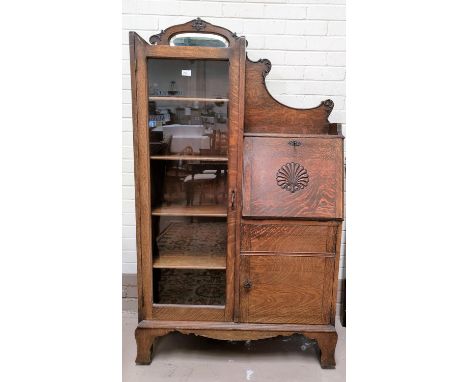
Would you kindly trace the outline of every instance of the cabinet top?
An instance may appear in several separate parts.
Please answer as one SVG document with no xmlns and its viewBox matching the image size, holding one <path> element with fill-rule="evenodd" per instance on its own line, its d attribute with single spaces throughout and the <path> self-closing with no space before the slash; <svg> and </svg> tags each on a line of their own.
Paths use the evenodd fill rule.
<svg viewBox="0 0 468 382">
<path fill-rule="evenodd" d="M 266 85 L 266 78 L 272 67 L 271 62 L 267 59 L 261 59 L 257 61 L 250 60 L 245 53 L 247 42 L 244 36 L 240 36 L 226 28 L 214 25 L 200 18 L 196 18 L 183 24 L 175 25 L 163 30 L 149 38 L 149 44 L 134 32 L 130 32 L 130 45 L 132 45 L 132 39 L 135 38 L 135 42 L 142 44 L 151 49 L 157 49 L 157 54 L 174 57 L 195 59 L 207 55 L 213 59 L 231 59 L 236 56 L 245 67 L 244 122 L 244 132 L 256 134 L 308 134 L 343 138 L 341 131 L 341 124 L 329 122 L 328 118 L 333 110 L 334 102 L 330 99 L 323 100 L 317 107 L 300 109 L 285 105 L 273 97 Z M 242 48 L 243 52 L 240 56 L 233 52 L 237 48 Z M 171 49 L 174 47 L 184 47 L 180 49 Z"/>
<path fill-rule="evenodd" d="M 205 21 L 198 17 L 186 23 L 172 26 L 164 30 L 157 34 L 151 36 L 149 40 L 150 44 L 165 45 L 170 45 L 175 43 L 173 37 L 177 35 L 192 35 L 188 37 L 199 36 L 212 37 L 212 40 L 216 40 L 218 36 L 225 39 L 227 43 L 227 46 L 223 46 L 220 44 L 211 46 L 225 47 L 233 47 L 239 39 L 245 40 L 245 38 L 237 35 L 237 34 L 223 27 L 217 26 Z M 222 38 L 217 40 L 221 42 Z"/>
</svg>

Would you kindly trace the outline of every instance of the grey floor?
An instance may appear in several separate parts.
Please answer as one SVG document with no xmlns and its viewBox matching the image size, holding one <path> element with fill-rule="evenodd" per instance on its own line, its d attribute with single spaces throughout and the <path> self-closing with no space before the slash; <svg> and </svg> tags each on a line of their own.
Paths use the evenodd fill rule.
<svg viewBox="0 0 468 382">
<path fill-rule="evenodd" d="M 345 330 L 337 319 L 338 342 L 335 354 L 337 366 L 332 370 L 321 370 L 314 343 L 301 336 L 283 337 L 247 342 L 243 341 L 235 342 L 214 340 L 201 337 L 189 336 L 173 333 L 163 337 L 156 343 L 152 364 L 148 366 L 139 366 L 135 365 L 136 346 L 133 334 L 137 323 L 137 315 L 133 312 L 123 312 L 123 382 L 142 381 L 177 381 L 192 382 L 196 381 L 211 382 L 270 381 L 293 382 L 306 381 L 321 382 L 345 381 Z"/>
</svg>

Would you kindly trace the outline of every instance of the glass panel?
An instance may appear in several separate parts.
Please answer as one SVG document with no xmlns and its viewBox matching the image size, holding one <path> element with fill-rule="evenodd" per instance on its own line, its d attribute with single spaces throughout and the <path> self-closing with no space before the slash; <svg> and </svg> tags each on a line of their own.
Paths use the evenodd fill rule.
<svg viewBox="0 0 468 382">
<path fill-rule="evenodd" d="M 224 305 L 225 301 L 225 281 L 227 238 L 228 170 L 228 145 L 229 61 L 199 60 L 148 59 L 148 89 L 149 131 L 153 241 L 153 264 L 154 304 Z"/>
<path fill-rule="evenodd" d="M 157 290 L 155 290 L 155 303 L 164 304 L 212 305 L 225 305 L 225 272 L 217 270 L 183 269 L 162 269 L 160 270 L 155 270 L 155 278 L 159 281 Z"/>
<path fill-rule="evenodd" d="M 228 41 L 223 37 L 215 34 L 199 33 L 181 33 L 172 37 L 170 41 L 170 46 L 190 46 L 213 47 L 218 47 L 225 48 L 229 46 Z"/>
<path fill-rule="evenodd" d="M 228 91 L 229 65 L 228 61 L 152 59 L 148 61 L 149 95 L 149 108 L 150 148 L 151 155 L 185 155 L 219 157 L 227 157 L 228 103 Z"/>
<path fill-rule="evenodd" d="M 203 60 L 187 60 L 165 59 L 148 59 L 148 74 L 149 96 L 168 96 L 204 98 L 219 98 L 224 99 L 228 98 L 229 78 L 228 79 L 229 61 Z"/>
<path fill-rule="evenodd" d="M 226 269 L 226 263 L 225 253 L 226 253 L 227 234 L 226 219 L 204 218 L 195 221 L 189 218 L 162 217 L 161 222 L 164 227 L 157 239 L 157 255 L 154 259 L 154 268 L 169 268 L 186 266 L 186 260 L 190 260 L 190 266 L 205 269 Z"/>
<path fill-rule="evenodd" d="M 155 108 L 154 114 L 150 111 L 149 119 L 150 135 L 150 153 L 155 156 L 159 155 L 172 156 L 190 155 L 193 158 L 198 156 L 223 157 L 227 160 L 227 138 L 228 134 L 227 115 L 227 106 L 221 107 L 217 107 L 215 112 L 212 104 L 202 103 L 203 107 L 197 106 L 190 106 L 191 102 L 172 102 L 166 106 L 162 100 Z"/>
<path fill-rule="evenodd" d="M 227 160 L 214 160 L 219 157 L 208 157 L 213 160 L 151 160 L 153 215 L 158 216 L 164 216 L 168 214 L 175 214 L 179 216 L 210 216 L 219 217 L 226 216 L 227 196 L 227 182 L 228 164 Z M 191 151 L 185 149 L 186 154 L 182 153 L 181 158 L 189 157 Z M 155 158 L 165 157 L 161 155 Z"/>
</svg>

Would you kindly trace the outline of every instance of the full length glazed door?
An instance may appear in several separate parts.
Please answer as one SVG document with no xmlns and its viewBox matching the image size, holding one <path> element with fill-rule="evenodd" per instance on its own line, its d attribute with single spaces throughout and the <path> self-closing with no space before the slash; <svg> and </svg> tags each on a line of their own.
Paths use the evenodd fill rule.
<svg viewBox="0 0 468 382">
<path fill-rule="evenodd" d="M 241 68 L 245 63 L 245 39 L 233 37 L 222 28 L 198 20 L 170 28 L 151 45 L 134 33 L 130 33 L 134 135 L 138 270 L 139 320 L 159 320 L 232 321 L 234 308 L 234 274 L 236 217 L 241 203 L 235 197 L 238 192 L 238 137 L 242 135 L 239 94 L 244 80 Z M 195 40 L 193 36 L 173 44 L 171 38 L 184 31 L 191 32 L 201 24 L 205 27 L 203 31 L 226 37 L 226 46 L 207 46 L 205 37 L 202 46 L 188 46 Z"/>
</svg>

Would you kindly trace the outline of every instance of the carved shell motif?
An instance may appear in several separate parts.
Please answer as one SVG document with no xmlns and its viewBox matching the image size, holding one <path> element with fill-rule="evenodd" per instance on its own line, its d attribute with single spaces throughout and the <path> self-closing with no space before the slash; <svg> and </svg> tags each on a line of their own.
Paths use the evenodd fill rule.
<svg viewBox="0 0 468 382">
<path fill-rule="evenodd" d="M 299 164 L 294 162 L 290 162 L 282 166 L 278 171 L 276 175 L 276 179 L 278 186 L 292 193 L 304 188 L 308 185 L 309 177 L 307 171 L 303 166 Z"/>
</svg>

